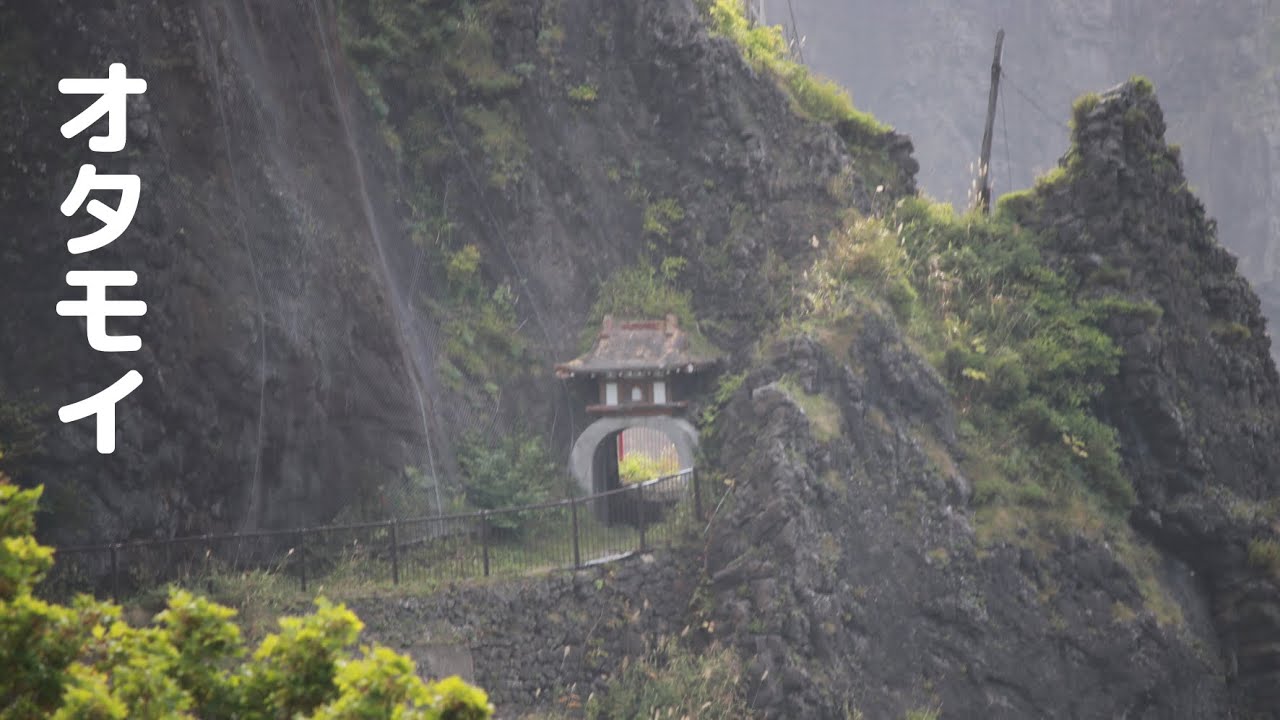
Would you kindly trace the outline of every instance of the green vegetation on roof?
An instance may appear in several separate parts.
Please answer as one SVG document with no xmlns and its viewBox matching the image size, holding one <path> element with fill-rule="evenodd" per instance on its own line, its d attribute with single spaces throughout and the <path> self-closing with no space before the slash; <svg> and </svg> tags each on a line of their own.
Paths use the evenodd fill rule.
<svg viewBox="0 0 1280 720">
<path fill-rule="evenodd" d="M 657 269 L 647 260 L 618 270 L 600 284 L 597 296 L 582 332 L 580 343 L 582 351 L 589 350 L 594 343 L 605 315 L 631 319 L 662 319 L 669 313 L 674 314 L 689 339 L 691 350 L 700 355 L 716 356 L 721 353 L 700 331 L 693 309 L 691 292 L 677 287 L 677 277 L 686 263 L 684 258 L 666 257 Z"/>
</svg>

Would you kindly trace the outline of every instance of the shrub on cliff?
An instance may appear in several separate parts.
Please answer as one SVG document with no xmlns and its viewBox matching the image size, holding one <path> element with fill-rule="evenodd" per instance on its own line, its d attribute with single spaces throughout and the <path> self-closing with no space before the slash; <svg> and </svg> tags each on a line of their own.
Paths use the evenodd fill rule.
<svg viewBox="0 0 1280 720">
<path fill-rule="evenodd" d="M 250 655 L 243 646 L 233 611 L 181 590 L 171 591 L 167 606 L 149 627 L 135 628 L 121 620 L 121 607 L 79 596 L 70 607 L 43 602 L 32 593 L 53 562 L 53 549 L 39 545 L 34 538 L 34 512 L 42 490 L 20 490 L 0 474 L 0 718 L 7 720 L 93 718 L 265 718 L 471 720 L 489 719 L 493 711 L 484 692 L 454 677 L 430 685 L 417 677 L 411 660 L 384 647 L 362 646 L 358 655 L 351 651 L 363 626 L 351 611 L 319 599 L 314 615 L 281 618 L 279 633 L 268 635 Z"/>
<path fill-rule="evenodd" d="M 619 720 L 635 718 L 700 718 L 704 720 L 733 719 L 751 717 L 750 709 L 739 694 L 744 685 L 740 660 L 730 648 L 717 646 L 696 654 L 669 639 L 661 642 L 651 655 L 626 666 L 602 694 L 591 697 L 586 705 L 586 716 L 595 720 Z"/>
<path fill-rule="evenodd" d="M 1090 491 L 1119 514 L 1133 502 L 1133 490 L 1121 471 L 1114 430 L 1094 416 L 1092 403 L 1118 369 L 1119 349 L 1099 324 L 1117 308 L 1115 298 L 1090 299 L 1074 294 L 1069 280 L 1046 263 L 1036 237 L 1001 216 L 960 215 L 917 197 L 902 200 L 887 218 L 850 216 L 830 237 L 804 284 L 802 318 L 829 325 L 840 323 L 861 297 L 885 302 L 951 386 L 975 449 L 997 460 L 994 470 L 1015 483 L 1043 483 L 1066 497 L 1079 487 Z M 1009 500 L 1041 494 L 1015 493 L 1014 499 L 980 492 L 982 499 Z"/>
<path fill-rule="evenodd" d="M 769 72 L 779 79 L 791 98 L 797 113 L 814 120 L 834 123 L 845 122 L 855 125 L 870 137 L 890 130 L 868 113 L 856 109 L 847 91 L 834 82 L 813 75 L 806 66 L 792 59 L 780 26 L 757 25 L 748 20 L 743 0 L 701 0 L 701 4 L 709 14 L 712 31 L 731 39 L 738 45 L 747 61 L 758 70 Z"/>
<path fill-rule="evenodd" d="M 1107 313 L 1104 301 L 1077 296 L 1069 278 L 1047 265 L 1036 237 L 1006 219 L 971 215 L 958 216 L 918 199 L 908 199 L 895 212 L 913 283 L 933 313 L 931 340 L 942 352 L 936 363 L 961 396 L 961 408 L 988 437 L 1024 437 L 1034 452 L 1028 457 L 1006 463 L 1008 476 L 1041 478 L 1064 490 L 1084 486 L 1118 511 L 1125 511 L 1133 500 L 1133 490 L 1121 472 L 1114 431 L 1095 417 L 1091 405 L 1118 370 L 1120 350 L 1100 326 Z"/>
</svg>

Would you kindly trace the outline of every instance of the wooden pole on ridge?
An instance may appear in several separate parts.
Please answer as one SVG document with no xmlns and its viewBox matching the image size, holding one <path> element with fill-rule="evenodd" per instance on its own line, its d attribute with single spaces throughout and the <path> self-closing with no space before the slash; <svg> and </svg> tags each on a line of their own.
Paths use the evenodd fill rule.
<svg viewBox="0 0 1280 720">
<path fill-rule="evenodd" d="M 1001 70 L 1002 48 L 1005 30 L 1001 29 L 997 32 L 995 50 L 991 72 L 991 79 L 987 114 L 981 148 L 979 170 L 978 206 L 984 214 L 988 214 L 990 209 L 991 190 L 989 168 L 994 123 Z"/>
</svg>

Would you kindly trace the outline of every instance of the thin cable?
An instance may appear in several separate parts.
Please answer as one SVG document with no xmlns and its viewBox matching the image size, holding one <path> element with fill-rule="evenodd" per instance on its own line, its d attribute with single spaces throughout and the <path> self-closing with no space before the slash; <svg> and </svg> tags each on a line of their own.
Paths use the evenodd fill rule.
<svg viewBox="0 0 1280 720">
<path fill-rule="evenodd" d="M 480 184 L 457 135 L 452 116 L 447 107 L 440 105 L 440 111 L 444 118 L 454 145 L 459 150 L 458 155 L 470 179 L 487 217 L 519 282 L 520 295 L 527 298 L 535 321 L 543 335 L 549 351 L 555 345 L 538 309 L 537 303 L 527 287 L 527 280 L 510 248 L 506 235 L 492 210 L 485 190 Z M 567 389 L 566 383 L 563 379 L 561 385 L 571 425 L 573 423 L 572 400 Z M 556 404 L 549 432 L 553 436 L 559 419 L 559 406 Z M 576 435 L 576 428 L 570 428 Z"/>
<path fill-rule="evenodd" d="M 404 317 L 404 303 L 397 295 L 390 264 L 383 247 L 375 213 L 368 193 L 363 162 L 356 148 L 352 126 L 344 96 L 338 85 L 324 19 L 315 0 L 310 1 L 329 77 L 335 106 L 342 128 L 347 140 L 348 149 L 359 186 L 361 200 L 372 242 L 389 285 L 392 317 L 400 334 L 400 347 L 410 381 L 415 393 L 423 429 L 423 440 L 434 483 L 434 497 L 438 513 L 444 511 L 440 492 L 439 479 L 431 439 L 431 424 L 427 407 L 430 399 L 424 391 L 418 372 L 426 372 L 426 368 L 419 367 L 406 343 L 409 332 Z M 433 405 L 430 415 L 436 415 Z"/>
<path fill-rule="evenodd" d="M 264 297 L 260 275 L 252 248 L 245 229 L 244 214 L 237 167 L 232 149 L 229 125 L 221 90 L 222 76 L 217 48 L 210 47 L 213 58 L 211 65 L 216 89 L 214 93 L 217 103 L 225 151 L 232 181 L 231 193 L 236 209 L 236 230 L 249 262 L 255 292 L 258 302 L 257 310 L 260 336 L 260 366 L 257 433 L 252 483 L 250 493 L 250 509 L 245 514 L 241 527 L 256 527 L 259 503 L 261 498 L 260 485 L 261 460 L 264 441 L 266 362 L 266 340 L 267 330 L 265 320 Z"/>
<path fill-rule="evenodd" d="M 1029 104 L 1040 113 L 1048 120 L 1055 125 L 1070 132 L 1070 128 L 1059 119 L 1047 111 L 1033 98 L 1027 93 L 1017 86 L 1002 68 L 1001 75 L 1009 86 Z"/>
</svg>

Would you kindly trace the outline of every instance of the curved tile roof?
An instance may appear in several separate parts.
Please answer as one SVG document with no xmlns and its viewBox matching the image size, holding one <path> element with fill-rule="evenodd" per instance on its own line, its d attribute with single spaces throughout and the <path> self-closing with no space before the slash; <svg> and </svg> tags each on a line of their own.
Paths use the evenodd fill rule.
<svg viewBox="0 0 1280 720">
<path fill-rule="evenodd" d="M 589 352 L 568 362 L 556 365 L 556 375 L 562 378 L 578 375 L 592 375 L 641 371 L 680 372 L 695 372 L 715 364 L 716 358 L 692 350 L 689 335 L 679 328 L 676 316 L 669 313 L 665 320 L 615 320 L 610 314 L 604 317 L 601 330 L 594 346 Z"/>
</svg>

